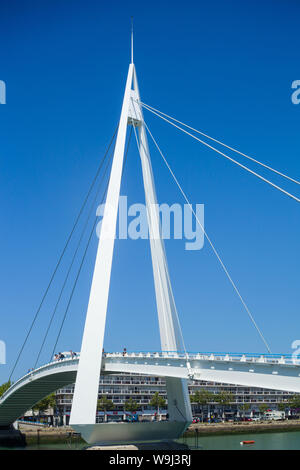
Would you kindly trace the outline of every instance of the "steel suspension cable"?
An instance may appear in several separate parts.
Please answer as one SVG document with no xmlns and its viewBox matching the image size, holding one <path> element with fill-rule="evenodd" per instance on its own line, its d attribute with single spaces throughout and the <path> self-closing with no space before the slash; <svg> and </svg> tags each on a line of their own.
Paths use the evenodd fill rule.
<svg viewBox="0 0 300 470">
<path fill-rule="evenodd" d="M 37 319 L 43 304 L 46 298 L 53 281 L 72 237 L 84 209 L 89 198 L 91 192 L 94 186 L 100 171 L 104 163 L 110 148 L 112 144 L 117 132 L 118 126 L 117 126 L 107 148 L 107 149 L 99 165 L 94 178 L 90 186 L 86 195 L 83 203 L 76 218 L 70 233 L 60 255 L 50 278 L 50 280 L 43 295 L 37 310 L 32 321 L 24 341 L 21 347 L 16 360 L 10 373 L 8 381 L 10 381 L 17 365 L 19 361 L 25 346 L 32 331 L 34 325 Z"/>
<path fill-rule="evenodd" d="M 236 149 L 204 133 L 173 117 L 145 103 L 139 102 L 145 109 L 151 110 L 155 111 L 168 118 L 180 124 L 201 135 L 221 145 L 254 162 L 281 176 L 299 185 L 300 185 L 300 181 L 290 177 L 279 171 L 271 167 Z"/>
<path fill-rule="evenodd" d="M 52 353 L 51 358 L 53 358 L 56 349 L 65 321 L 76 287 L 86 256 L 92 237 L 98 218 L 96 215 L 87 243 L 85 250 L 83 254 L 81 262 L 75 279 L 72 290 L 70 295 L 60 327 Z M 128 151 L 131 138 L 131 131 L 130 133 L 126 151 L 124 159 L 124 163 L 122 173 L 123 174 L 127 158 Z M 100 204 L 102 204 L 106 195 L 108 189 L 109 181 L 108 180 L 104 193 L 101 200 Z"/>
<path fill-rule="evenodd" d="M 77 284 L 86 256 L 91 240 L 97 221 L 97 217 L 96 217 L 91 230 L 90 233 L 81 261 L 72 289 L 65 311 L 61 325 L 58 333 L 54 347 L 52 352 L 50 362 L 53 357 L 55 352 L 58 341 L 60 337 L 65 320 L 75 291 Z M 108 186 L 108 184 L 105 191 L 105 192 L 101 201 L 101 205 L 103 203 L 104 199 Z"/>
<path fill-rule="evenodd" d="M 110 159 L 112 155 L 110 155 L 109 159 L 105 168 L 104 173 L 98 186 L 98 189 L 92 203 L 85 223 L 83 228 L 78 242 L 73 256 L 68 270 L 66 275 L 56 303 L 45 334 L 35 363 L 33 369 L 35 369 L 37 365 L 42 351 L 52 324 L 59 304 L 63 294 L 66 285 L 78 252 L 89 222 L 94 206 L 99 194 L 101 188 L 110 163 Z"/>
<path fill-rule="evenodd" d="M 153 136 L 147 125 L 144 120 L 145 126 L 149 134 L 162 158 L 173 178 L 182 195 L 187 203 L 203 233 L 204 234 L 226 275 L 231 284 L 239 298 L 247 313 L 251 321 L 259 334 L 269 353 L 271 354 L 270 348 L 263 334 L 257 324 L 247 305 L 239 291 L 235 283 L 229 273 L 226 267 L 214 245 L 205 230 L 193 208 L 175 175 L 165 157 Z"/>
<path fill-rule="evenodd" d="M 263 177 L 257 173 L 237 161 L 226 154 L 217 149 L 206 142 L 200 139 L 163 116 L 148 108 L 149 111 L 170 124 L 185 133 L 201 143 L 212 150 L 226 158 L 255 176 L 262 180 L 281 192 L 298 202 L 300 202 L 300 199 L 282 188 L 274 183 Z"/>
</svg>

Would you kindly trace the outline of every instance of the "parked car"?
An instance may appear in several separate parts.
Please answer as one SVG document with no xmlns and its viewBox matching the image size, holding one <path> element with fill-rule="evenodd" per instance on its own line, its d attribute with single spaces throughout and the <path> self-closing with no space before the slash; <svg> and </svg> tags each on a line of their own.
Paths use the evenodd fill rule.
<svg viewBox="0 0 300 470">
<path fill-rule="evenodd" d="M 284 420 L 286 416 L 284 411 L 280 411 L 272 410 L 274 411 L 269 411 L 264 413 L 263 419 L 266 420 L 276 420 L 274 421 L 280 420 Z"/>
</svg>

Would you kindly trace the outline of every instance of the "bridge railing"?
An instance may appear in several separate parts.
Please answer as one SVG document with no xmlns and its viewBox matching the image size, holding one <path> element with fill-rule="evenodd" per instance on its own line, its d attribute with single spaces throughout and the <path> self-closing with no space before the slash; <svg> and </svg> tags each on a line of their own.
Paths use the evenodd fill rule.
<svg viewBox="0 0 300 470">
<path fill-rule="evenodd" d="M 57 368 L 61 368 L 62 364 L 66 365 L 66 364 L 70 365 L 78 363 L 79 353 L 74 358 L 70 357 L 66 357 L 63 359 L 58 360 L 54 360 L 50 362 L 43 365 L 36 369 L 31 369 L 23 376 L 11 385 L 11 387 L 1 396 L 0 400 L 0 404 L 15 390 L 23 383 L 31 380 L 37 375 L 44 371 L 51 369 L 52 370 Z"/>
<path fill-rule="evenodd" d="M 231 362 L 243 362 L 256 363 L 275 364 L 300 365 L 300 360 L 292 354 L 266 354 L 244 353 L 201 352 L 190 352 L 186 353 L 181 351 L 133 352 L 125 351 L 127 352 L 104 352 L 102 357 L 115 358 L 125 357 L 129 359 L 140 358 L 150 358 L 179 359 L 187 361 L 192 360 L 197 360 Z M 34 370 L 30 370 L 18 380 L 12 384 L 10 388 L 4 393 L 0 399 L 0 404 L 16 389 L 24 382 L 32 380 L 42 372 L 51 369 L 61 368 L 62 365 L 68 365 L 75 364 L 79 361 L 80 354 L 77 352 L 75 357 L 68 356 L 61 359 L 54 360 Z"/>
<path fill-rule="evenodd" d="M 189 360 L 211 360 L 228 362 L 232 361 L 273 364 L 300 364 L 300 357 L 299 359 L 292 354 L 270 354 L 248 353 L 232 353 L 210 352 L 187 352 L 189 353 L 174 351 L 162 351 L 158 352 L 106 352 L 104 356 L 111 357 L 143 358 L 171 358 Z"/>
</svg>

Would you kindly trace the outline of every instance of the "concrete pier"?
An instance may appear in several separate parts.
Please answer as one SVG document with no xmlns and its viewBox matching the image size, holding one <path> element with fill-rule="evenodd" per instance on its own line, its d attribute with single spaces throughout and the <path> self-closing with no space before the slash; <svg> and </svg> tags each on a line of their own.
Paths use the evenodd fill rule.
<svg viewBox="0 0 300 470">
<path fill-rule="evenodd" d="M 163 450 L 167 451 L 174 450 L 189 450 L 189 448 L 186 444 L 173 441 L 164 441 L 160 442 L 156 442 L 148 443 L 150 442 L 132 444 L 124 445 L 110 445 L 112 446 L 106 445 L 96 445 L 88 447 L 84 450 L 108 450 L 112 451 L 119 450 L 121 451 L 126 450 L 130 451 L 133 450 Z"/>
</svg>

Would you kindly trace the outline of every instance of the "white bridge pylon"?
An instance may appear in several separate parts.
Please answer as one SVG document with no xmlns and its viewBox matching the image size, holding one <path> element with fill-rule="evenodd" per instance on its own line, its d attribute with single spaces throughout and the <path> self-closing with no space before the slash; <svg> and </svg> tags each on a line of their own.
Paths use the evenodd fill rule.
<svg viewBox="0 0 300 470">
<path fill-rule="evenodd" d="M 97 425 L 95 424 L 100 374 L 102 366 L 102 356 L 112 264 L 118 210 L 126 137 L 128 125 L 134 125 L 134 130 L 138 129 L 139 150 L 141 161 L 149 230 L 150 243 L 161 344 L 162 351 L 181 351 L 184 346 L 177 312 L 171 286 L 163 241 L 161 237 L 160 221 L 149 150 L 140 102 L 140 98 L 135 67 L 132 61 L 129 67 L 126 85 L 109 183 L 90 294 L 76 379 L 70 422 L 72 426 Z M 189 423 L 192 419 L 191 407 L 188 392 L 187 380 L 179 377 L 166 377 L 166 383 L 168 402 L 169 421 L 174 422 Z"/>
</svg>

